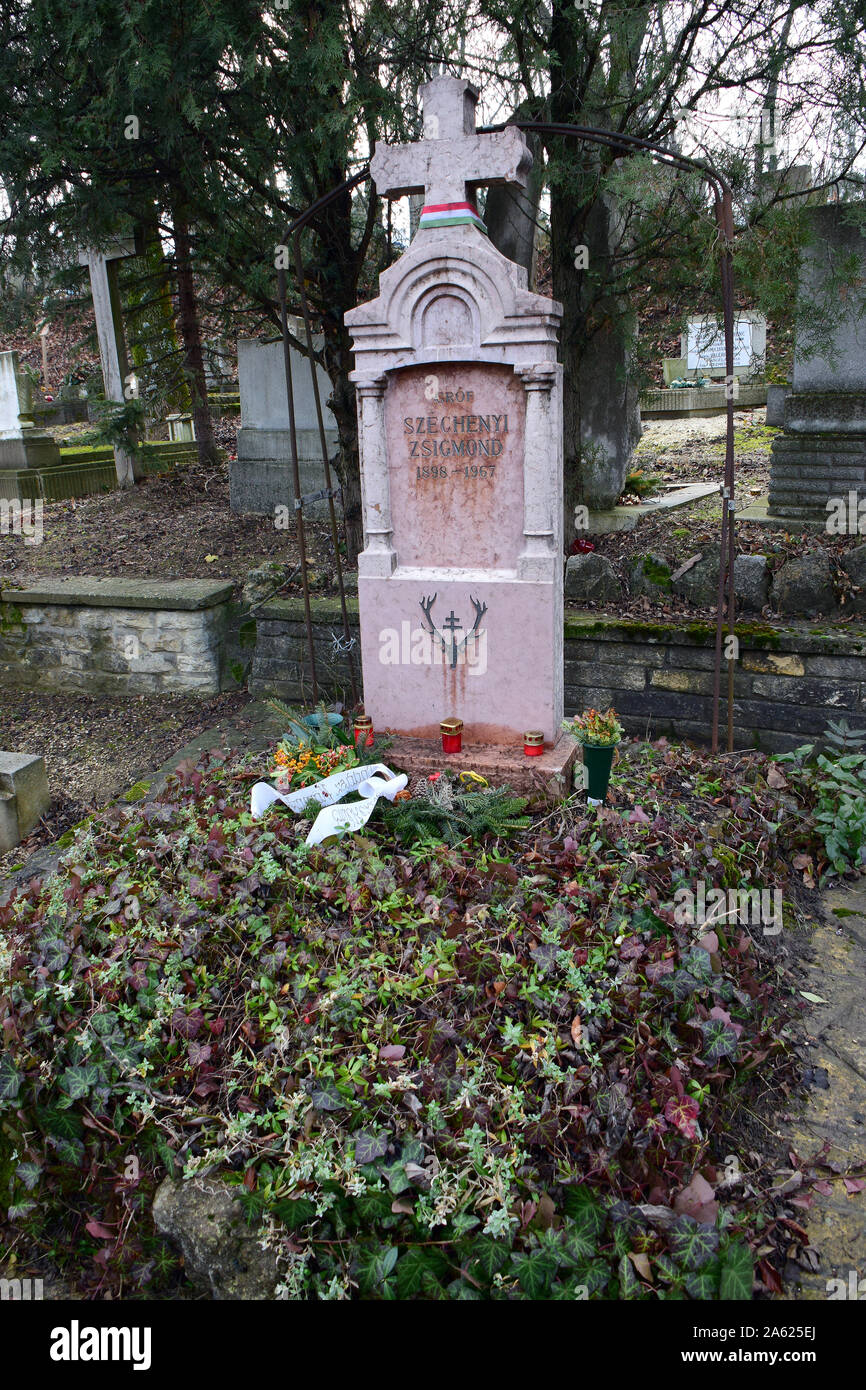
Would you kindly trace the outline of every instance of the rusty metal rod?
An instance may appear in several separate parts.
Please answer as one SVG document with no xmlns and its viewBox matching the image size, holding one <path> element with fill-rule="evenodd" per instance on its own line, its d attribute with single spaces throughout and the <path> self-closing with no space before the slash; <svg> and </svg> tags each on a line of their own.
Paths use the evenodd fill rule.
<svg viewBox="0 0 866 1390">
<path fill-rule="evenodd" d="M 278 283 L 290 432 L 290 444 L 294 491 L 296 526 L 301 567 L 308 652 L 314 705 L 318 703 L 318 687 L 316 671 L 305 535 L 302 504 L 292 376 L 291 353 L 288 331 L 287 286 L 285 270 L 281 268 L 278 272 Z"/>
<path fill-rule="evenodd" d="M 358 705 L 359 694 L 352 648 L 355 640 L 350 631 L 343 576 L 342 561 L 340 554 L 338 529 L 332 489 L 332 481 L 323 414 L 314 354 L 312 328 L 309 304 L 305 286 L 300 242 L 302 227 L 293 236 L 297 284 L 300 294 L 320 441 L 330 517 L 331 536 L 335 559 L 342 618 L 343 630 L 349 664 L 353 704 Z"/>
</svg>

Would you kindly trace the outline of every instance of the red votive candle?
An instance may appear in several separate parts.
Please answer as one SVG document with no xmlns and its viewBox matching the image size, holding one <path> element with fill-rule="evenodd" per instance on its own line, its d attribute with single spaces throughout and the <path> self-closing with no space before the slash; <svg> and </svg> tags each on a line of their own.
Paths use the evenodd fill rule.
<svg viewBox="0 0 866 1390">
<path fill-rule="evenodd" d="M 462 739 L 463 721 L 457 718 L 452 717 L 440 721 L 440 731 L 442 739 L 442 751 L 446 754 L 460 753 L 462 746 Z"/>
<path fill-rule="evenodd" d="M 544 750 L 544 736 L 542 731 L 526 731 L 523 737 L 525 756 L 530 757 L 541 756 Z"/>
<path fill-rule="evenodd" d="M 365 714 L 359 714 L 354 717 L 354 738 L 356 750 L 362 747 L 371 748 L 374 743 L 374 735 L 372 717 Z"/>
</svg>

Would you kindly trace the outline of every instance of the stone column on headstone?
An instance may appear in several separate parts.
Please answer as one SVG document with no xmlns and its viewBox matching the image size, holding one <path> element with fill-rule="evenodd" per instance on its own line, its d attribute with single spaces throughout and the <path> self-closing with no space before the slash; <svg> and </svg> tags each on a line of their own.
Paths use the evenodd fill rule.
<svg viewBox="0 0 866 1390">
<path fill-rule="evenodd" d="M 518 561 L 518 575 L 520 579 L 552 580 L 561 567 L 560 550 L 554 519 L 557 509 L 557 498 L 561 493 L 561 480 L 556 469 L 551 469 L 549 442 L 555 435 L 558 422 L 550 417 L 554 407 L 552 391 L 556 383 L 556 368 L 552 362 L 534 366 L 517 368 L 526 392 L 524 474 L 524 547 Z"/>
<path fill-rule="evenodd" d="M 388 576 L 394 571 L 397 557 L 392 544 L 393 529 L 391 515 L 390 484 L 384 406 L 387 377 L 383 375 L 372 380 L 356 383 L 360 425 L 360 445 L 364 460 L 362 484 L 365 548 L 359 557 L 359 575 Z"/>
<path fill-rule="evenodd" d="M 104 251 L 86 247 L 79 250 L 79 264 L 88 265 L 105 395 L 109 401 L 121 403 L 126 399 L 125 391 L 128 369 L 118 279 L 117 261 L 139 254 L 139 249 L 134 239 L 122 239 L 111 243 Z M 117 480 L 120 487 L 132 486 L 135 480 L 133 455 L 119 445 L 115 445 L 114 452 Z"/>
</svg>

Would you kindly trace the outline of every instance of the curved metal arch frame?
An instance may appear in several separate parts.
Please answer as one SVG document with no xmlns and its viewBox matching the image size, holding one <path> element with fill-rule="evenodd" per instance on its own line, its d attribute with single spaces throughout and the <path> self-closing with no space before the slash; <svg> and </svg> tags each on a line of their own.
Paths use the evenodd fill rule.
<svg viewBox="0 0 866 1390">
<path fill-rule="evenodd" d="M 720 536 L 720 558 L 717 600 L 711 750 L 718 752 L 723 636 L 727 625 L 727 751 L 733 751 L 734 709 L 735 594 L 733 581 L 735 550 L 735 475 L 733 405 L 733 192 L 724 177 L 705 160 L 693 159 L 639 137 L 570 124 L 515 120 L 496 125 L 477 128 L 479 134 L 500 132 L 509 126 L 541 135 L 573 138 L 629 153 L 646 153 L 669 167 L 700 174 L 713 192 L 715 216 L 722 244 L 720 267 L 724 325 L 727 422 L 724 479 L 720 487 L 723 503 Z M 334 200 L 371 178 L 367 163 L 360 170 L 314 202 L 288 226 L 285 236 L 293 242 L 295 272 L 302 308 L 330 512 L 345 642 L 353 643 L 349 627 L 323 414 L 315 367 L 311 316 L 304 281 L 300 236 L 311 221 Z M 278 289 L 289 411 L 292 464 L 311 680 L 315 701 L 318 696 L 298 458 L 287 312 L 287 285 L 285 269 L 278 270 Z M 356 703 L 358 695 L 354 664 L 349 647 L 352 690 Z"/>
</svg>

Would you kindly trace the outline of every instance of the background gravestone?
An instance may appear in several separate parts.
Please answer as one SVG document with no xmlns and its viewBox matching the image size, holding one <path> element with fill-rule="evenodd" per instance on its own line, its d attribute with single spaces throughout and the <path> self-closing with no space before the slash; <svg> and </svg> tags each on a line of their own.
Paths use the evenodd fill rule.
<svg viewBox="0 0 866 1390">
<path fill-rule="evenodd" d="M 29 417 L 32 409 L 32 388 L 27 376 L 21 369 L 17 352 L 0 352 L 0 497 L 18 499 L 17 471 L 55 466 L 61 462 L 58 446 L 49 434 L 37 428 Z M 4 484 L 4 472 L 10 475 Z"/>
<path fill-rule="evenodd" d="M 115 239 L 103 250 L 83 248 L 78 251 L 79 264 L 88 266 L 99 347 L 105 399 L 120 404 L 126 399 L 125 388 L 129 372 L 118 278 L 118 261 L 140 255 L 143 247 L 139 236 Z M 135 480 L 133 456 L 120 445 L 114 444 L 114 455 L 118 486 L 132 486 Z"/>
<path fill-rule="evenodd" d="M 283 341 L 238 340 L 238 376 L 241 410 L 241 425 L 237 436 L 237 458 L 230 462 L 230 506 L 235 513 L 272 514 L 277 506 L 292 505 L 294 490 Z M 292 377 L 301 489 L 303 496 L 324 489 L 325 479 L 309 359 L 292 348 Z M 329 459 L 338 450 L 337 424 L 326 403 L 333 389 L 325 370 L 317 365 L 316 370 L 324 416 Z M 304 515 L 329 515 L 327 498 L 304 506 Z M 303 324 L 289 322 L 293 332 L 303 334 Z"/>
<path fill-rule="evenodd" d="M 696 316 L 688 319 L 686 331 L 681 336 L 681 359 L 685 361 L 685 374 L 724 378 L 726 372 L 723 322 L 714 316 Z M 762 315 L 751 311 L 734 314 L 734 376 L 761 375 L 765 367 L 766 349 L 766 318 Z"/>
<path fill-rule="evenodd" d="M 769 517 L 789 522 L 827 522 L 829 498 L 866 497 L 866 321 L 862 314 L 862 286 L 866 279 L 866 234 L 843 203 L 808 209 L 805 214 L 811 223 L 812 239 L 804 254 L 799 281 L 800 301 L 820 303 L 841 268 L 853 259 L 861 266 L 859 287 L 847 288 L 841 297 L 828 344 L 819 341 L 815 330 L 797 329 L 791 390 L 784 403 L 784 431 L 773 442 L 769 499 Z"/>
<path fill-rule="evenodd" d="M 366 545 L 359 559 L 359 597 L 365 707 L 376 725 L 415 740 L 437 738 L 442 718 L 463 718 L 467 744 L 515 747 L 526 729 L 540 729 L 550 743 L 558 739 L 563 700 L 563 565 L 561 368 L 556 361 L 560 305 L 528 290 L 526 273 L 491 246 L 471 198 L 477 185 L 504 182 L 524 186 L 532 158 L 517 128 L 484 136 L 475 133 L 475 92 L 465 80 L 444 76 L 423 86 L 424 139 L 410 146 L 378 146 L 370 167 L 379 193 L 390 197 L 425 191 L 419 229 L 408 251 L 380 277 L 380 296 L 345 315 L 354 340 Z"/>
</svg>

